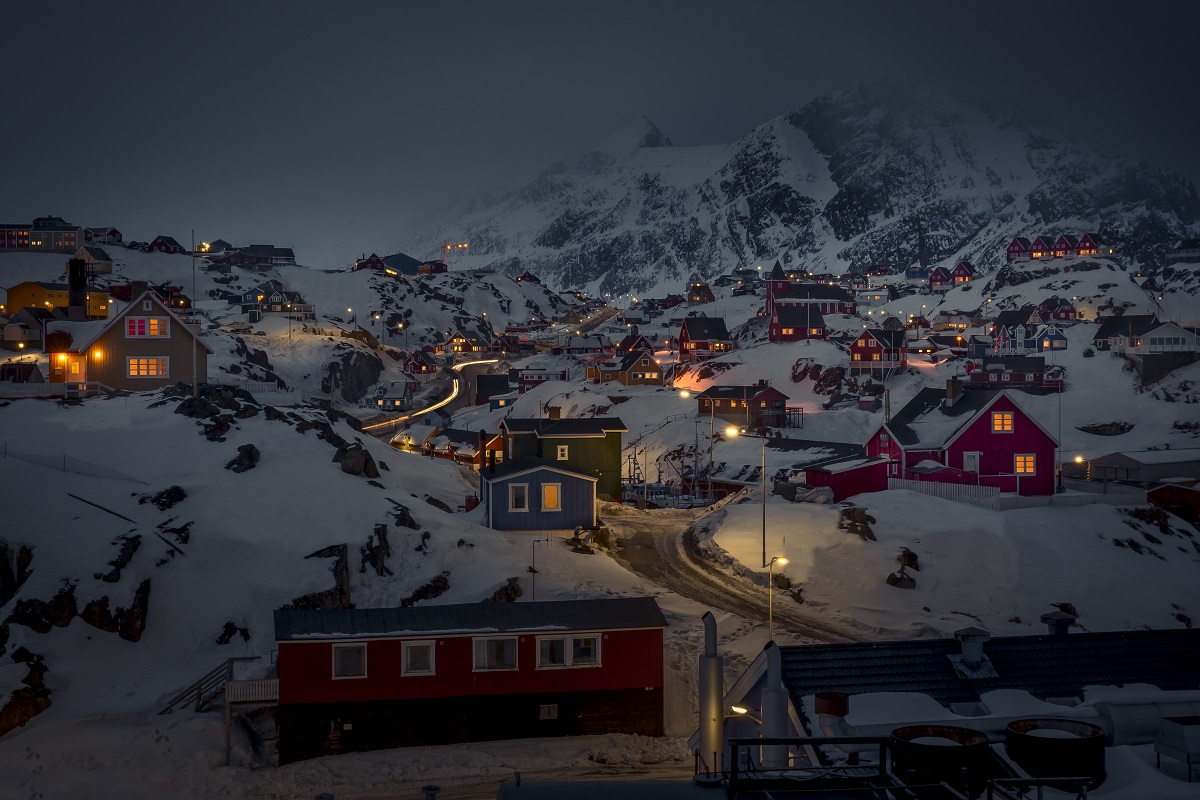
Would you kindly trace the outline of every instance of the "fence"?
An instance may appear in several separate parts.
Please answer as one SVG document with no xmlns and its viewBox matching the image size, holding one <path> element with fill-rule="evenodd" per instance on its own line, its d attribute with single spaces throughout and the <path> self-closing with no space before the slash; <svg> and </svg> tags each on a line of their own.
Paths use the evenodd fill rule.
<svg viewBox="0 0 1200 800">
<path fill-rule="evenodd" d="M 302 402 L 302 394 L 300 390 L 292 389 L 280 389 L 275 382 L 248 382 L 242 387 L 251 394 L 261 403 L 269 403 L 275 405 L 295 405 Z"/>
<path fill-rule="evenodd" d="M 59 455 L 48 455 L 24 453 L 13 449 L 6 442 L 0 450 L 0 455 L 5 458 L 13 458 L 36 464 L 53 469 L 95 477 L 124 480 L 146 485 L 150 485 L 148 483 L 106 466 L 92 463 L 65 454 Z"/>
<path fill-rule="evenodd" d="M 960 502 L 991 510 L 1000 511 L 1039 507 L 1077 507 L 1094 504 L 1121 505 L 1141 505 L 1147 502 L 1145 491 L 1126 491 L 1110 494 L 1065 494 L 1026 496 L 1003 494 L 996 487 L 978 486 L 902 479 L 888 477 L 888 489 L 904 489 L 953 501 Z"/>
<path fill-rule="evenodd" d="M 64 393 L 64 384 L 59 383 L 55 384 L 46 382 L 40 383 L 22 383 L 0 382 L 0 398 L 11 399 L 45 397 L 61 397 Z"/>
</svg>

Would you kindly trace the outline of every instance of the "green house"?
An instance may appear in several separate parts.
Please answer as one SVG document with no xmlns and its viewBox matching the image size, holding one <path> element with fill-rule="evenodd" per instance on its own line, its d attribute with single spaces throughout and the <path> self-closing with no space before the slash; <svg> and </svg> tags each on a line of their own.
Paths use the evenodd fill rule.
<svg viewBox="0 0 1200 800">
<path fill-rule="evenodd" d="M 505 419 L 500 423 L 504 444 L 504 457 L 506 461 L 529 457 L 559 464 L 574 471 L 597 479 L 596 493 L 618 499 L 621 492 L 622 434 L 629 430 L 619 418 L 598 418 L 581 419 Z"/>
</svg>

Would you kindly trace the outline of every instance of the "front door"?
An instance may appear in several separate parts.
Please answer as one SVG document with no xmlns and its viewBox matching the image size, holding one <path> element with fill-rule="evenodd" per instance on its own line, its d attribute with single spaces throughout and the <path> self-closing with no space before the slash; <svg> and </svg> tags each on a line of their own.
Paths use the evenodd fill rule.
<svg viewBox="0 0 1200 800">
<path fill-rule="evenodd" d="M 86 370 L 86 360 L 84 355 L 72 355 L 68 354 L 67 359 L 65 380 L 69 383 L 80 383 L 87 381 Z"/>
<path fill-rule="evenodd" d="M 963 470 L 967 472 L 979 473 L 979 461 L 981 453 L 977 452 L 963 452 Z"/>
</svg>

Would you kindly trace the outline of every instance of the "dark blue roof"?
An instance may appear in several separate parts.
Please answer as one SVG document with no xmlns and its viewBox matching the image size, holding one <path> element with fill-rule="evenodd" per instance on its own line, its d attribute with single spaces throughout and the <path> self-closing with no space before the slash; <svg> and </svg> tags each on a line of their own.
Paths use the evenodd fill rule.
<svg viewBox="0 0 1200 800">
<path fill-rule="evenodd" d="M 279 609 L 274 612 L 275 636 L 277 641 L 440 634 L 503 633 L 526 631 L 554 631 L 665 628 L 667 623 L 655 600 L 649 597 L 638 597 L 511 603 L 483 603 L 416 606 L 404 608 L 348 609 L 311 610 L 307 609 Z"/>
<path fill-rule="evenodd" d="M 781 646 L 784 683 L 798 709 L 803 696 L 823 691 L 838 691 L 850 694 L 885 692 L 919 692 L 944 704 L 977 701 L 982 693 L 998 689 L 1022 689 L 1039 698 L 1082 697 L 1085 687 L 1148 684 L 1164 690 L 1200 689 L 1200 629 L 1179 629 L 1000 637 L 987 641 L 982 647 L 997 676 L 983 679 L 960 679 L 947 656 L 961 654 L 960 643 L 952 639 L 825 645 Z"/>
</svg>

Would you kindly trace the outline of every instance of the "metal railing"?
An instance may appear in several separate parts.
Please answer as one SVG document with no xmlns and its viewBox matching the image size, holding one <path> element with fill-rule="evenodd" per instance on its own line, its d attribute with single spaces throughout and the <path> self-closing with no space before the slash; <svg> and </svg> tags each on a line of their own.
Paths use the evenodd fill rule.
<svg viewBox="0 0 1200 800">
<path fill-rule="evenodd" d="M 227 703 L 250 702 L 266 702 L 277 701 L 279 697 L 279 680 L 275 679 L 247 680 L 228 680 L 225 685 L 225 697 Z"/>
<path fill-rule="evenodd" d="M 169 701 L 159 714 L 166 714 L 183 705 L 193 703 L 194 710 L 199 711 L 205 710 L 211 702 L 224 693 L 226 685 L 232 678 L 234 664 L 240 662 L 249 662 L 258 660 L 258 656 L 229 658 L 207 673 L 194 683 L 183 690 Z"/>
</svg>

